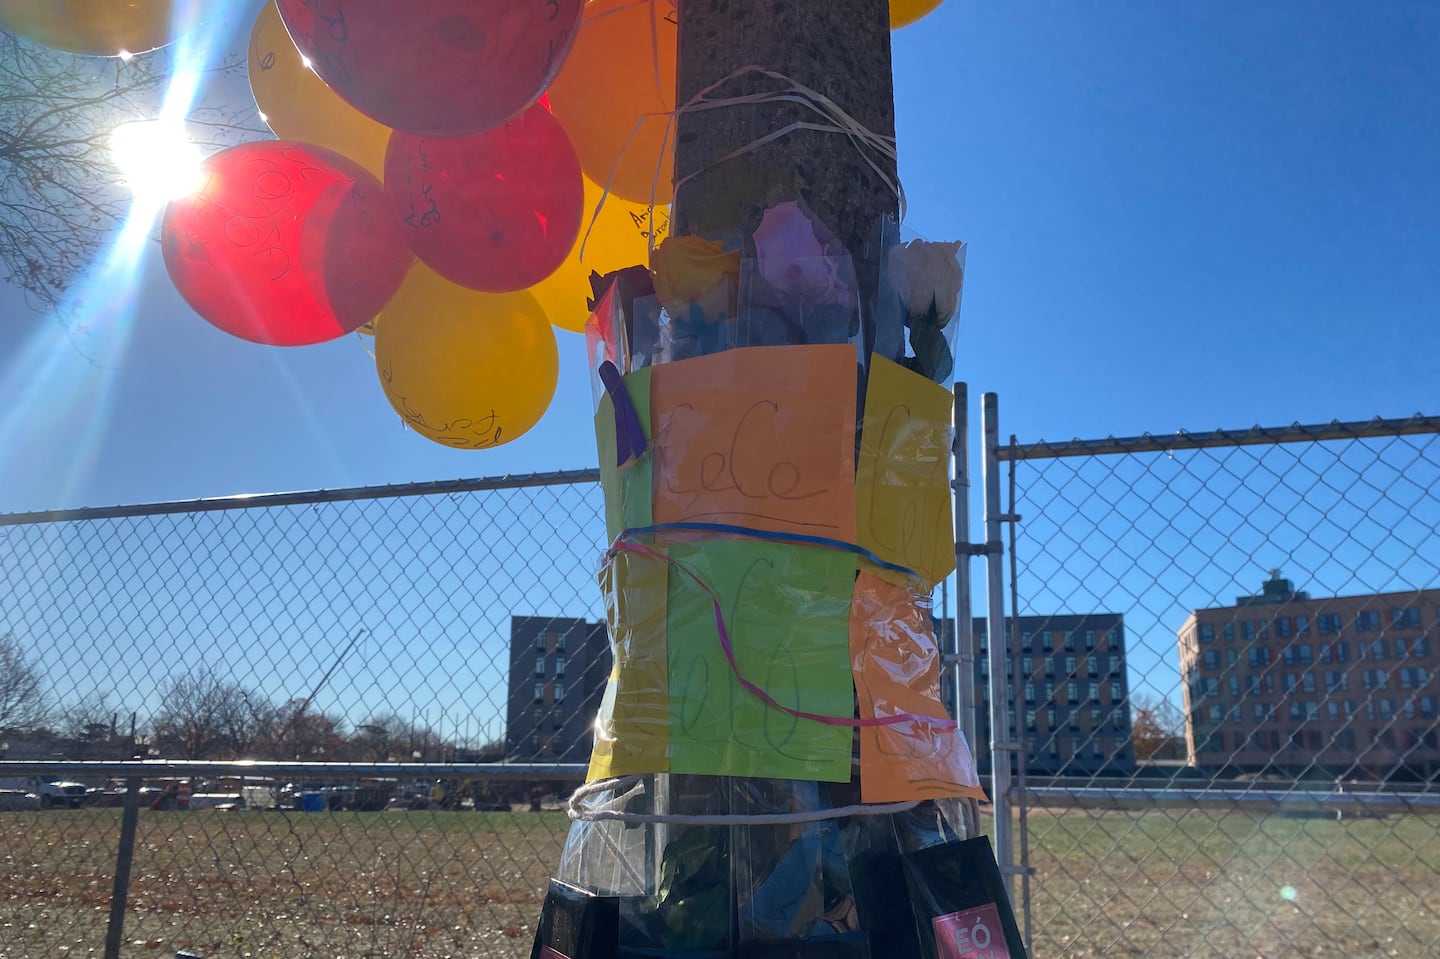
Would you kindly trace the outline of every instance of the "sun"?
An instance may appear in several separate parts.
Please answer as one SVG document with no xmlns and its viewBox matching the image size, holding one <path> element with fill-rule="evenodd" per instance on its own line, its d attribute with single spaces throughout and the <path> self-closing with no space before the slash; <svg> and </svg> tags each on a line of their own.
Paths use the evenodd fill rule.
<svg viewBox="0 0 1440 959">
<path fill-rule="evenodd" d="M 132 121 L 118 126 L 110 135 L 109 148 L 111 159 L 121 175 L 121 181 L 134 195 L 136 204 L 159 209 L 171 200 L 190 194 L 200 185 L 202 156 L 199 148 L 186 134 L 182 124 L 159 120 Z"/>
</svg>

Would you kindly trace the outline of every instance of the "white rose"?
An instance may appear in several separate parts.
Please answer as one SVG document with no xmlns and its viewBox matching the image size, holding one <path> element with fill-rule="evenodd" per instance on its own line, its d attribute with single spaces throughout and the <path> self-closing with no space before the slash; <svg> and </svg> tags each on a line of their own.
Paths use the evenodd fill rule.
<svg viewBox="0 0 1440 959">
<path fill-rule="evenodd" d="M 915 240 L 894 246 L 888 251 L 887 262 L 890 282 L 910 315 L 922 315 L 935 305 L 939 325 L 944 326 L 955 313 L 963 284 L 963 241 L 937 242 Z"/>
</svg>

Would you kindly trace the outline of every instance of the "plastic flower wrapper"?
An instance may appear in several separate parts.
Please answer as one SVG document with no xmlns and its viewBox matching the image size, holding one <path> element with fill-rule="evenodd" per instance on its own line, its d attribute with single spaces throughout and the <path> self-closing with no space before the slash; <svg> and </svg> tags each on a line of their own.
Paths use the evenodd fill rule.
<svg viewBox="0 0 1440 959">
<path fill-rule="evenodd" d="M 957 321 L 964 276 L 965 245 L 962 241 L 938 242 L 917 239 L 892 246 L 886 255 L 885 268 L 887 284 L 900 306 L 908 336 L 908 350 L 901 363 L 936 383 L 948 383 L 953 373 L 958 326 Z"/>
<path fill-rule="evenodd" d="M 654 291 L 664 312 L 661 352 L 661 360 L 668 361 L 713 354 L 731 345 L 726 339 L 732 334 L 728 327 L 735 317 L 735 303 L 740 271 L 740 252 L 726 250 L 723 243 L 694 236 L 672 236 L 664 239 L 651 254 Z"/>
<path fill-rule="evenodd" d="M 603 275 L 592 272 L 590 278 L 592 297 L 586 302 L 591 312 L 585 329 L 592 386 L 592 396 L 597 408 L 605 387 L 598 374 L 601 364 L 608 361 L 622 374 L 650 365 L 656 353 L 659 336 L 658 307 L 650 271 L 642 266 L 633 266 Z"/>
<path fill-rule="evenodd" d="M 743 262 L 741 284 L 743 308 L 736 345 L 749 346 L 855 342 L 858 334 L 858 296 L 852 258 L 828 227 L 794 202 L 784 202 L 767 209 L 753 235 L 755 257 Z"/>
</svg>

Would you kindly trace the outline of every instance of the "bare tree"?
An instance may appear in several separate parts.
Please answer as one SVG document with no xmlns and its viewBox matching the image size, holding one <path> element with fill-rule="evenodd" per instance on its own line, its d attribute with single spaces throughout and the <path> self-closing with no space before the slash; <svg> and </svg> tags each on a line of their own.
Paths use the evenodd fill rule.
<svg viewBox="0 0 1440 959">
<path fill-rule="evenodd" d="M 41 670 L 29 657 L 19 641 L 10 634 L 0 634 L 0 729 L 33 730 L 43 726 L 51 716 Z"/>
<path fill-rule="evenodd" d="M 1184 757 L 1184 716 L 1170 700 L 1157 697 L 1141 696 L 1132 699 L 1132 736 L 1136 758 L 1141 761 Z"/>
<path fill-rule="evenodd" d="M 207 668 L 191 673 L 174 675 L 162 691 L 162 703 L 152 722 L 156 746 L 165 754 L 207 759 L 246 758 L 266 740 L 275 722 L 276 711 L 264 698 L 235 684 L 223 681 Z"/>
<path fill-rule="evenodd" d="M 57 306 L 74 278 L 89 266 L 128 211 L 129 196 L 118 184 L 119 175 L 110 158 L 108 140 L 115 128 L 128 122 L 156 117 L 173 70 L 171 55 L 164 50 L 131 59 L 77 57 L 33 45 L 0 32 L 0 276 L 23 291 L 32 308 L 46 310 Z M 206 153 L 241 140 L 265 135 L 251 109 L 207 105 L 188 117 L 189 132 Z M 211 73 L 239 72 L 243 65 L 231 62 L 215 68 Z"/>
</svg>

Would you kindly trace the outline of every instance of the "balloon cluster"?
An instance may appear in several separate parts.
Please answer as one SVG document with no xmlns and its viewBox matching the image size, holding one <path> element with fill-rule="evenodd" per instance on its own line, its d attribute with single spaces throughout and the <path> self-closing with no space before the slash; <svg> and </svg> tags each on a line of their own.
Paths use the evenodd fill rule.
<svg viewBox="0 0 1440 959">
<path fill-rule="evenodd" d="M 161 230 L 165 263 L 178 292 L 201 317 L 228 333 L 258 343 L 291 346 L 319 343 L 357 330 L 374 333 L 377 369 L 383 392 L 405 422 L 426 438 L 460 448 L 487 448 L 516 438 L 536 423 L 552 398 L 559 370 L 554 329 L 584 329 L 591 276 L 642 261 L 669 229 L 678 0 L 272 0 L 254 22 L 248 53 L 249 82 L 258 108 L 278 140 L 241 144 L 208 158 L 199 190 L 167 206 Z M 198 19 L 198 0 L 3 0 L 0 28 L 57 49 L 92 55 L 131 55 L 163 45 Z M 902 25 L 936 7 L 940 0 L 891 0 L 892 26 Z"/>
<path fill-rule="evenodd" d="M 247 57 L 252 91 L 263 118 L 281 140 L 232 148 L 207 160 L 203 187 L 167 208 L 161 235 L 170 275 L 187 303 L 217 327 L 252 341 L 290 346 L 318 342 L 356 330 L 373 333 L 377 371 L 384 395 L 407 424 L 428 439 L 458 448 L 489 448 L 518 437 L 537 422 L 553 397 L 559 370 L 554 328 L 583 330 L 590 275 L 637 261 L 668 226 L 667 196 L 650 197 L 649 182 L 670 182 L 666 137 L 627 143 L 642 114 L 674 110 L 659 90 L 673 90 L 676 27 L 672 0 L 492 0 L 411 0 L 271 0 L 254 23 Z M 610 70 L 619 42 L 645 63 L 628 75 Z M 573 128 L 567 118 L 585 114 L 598 97 L 606 116 Z M 648 173 L 623 179 L 611 171 L 618 156 Z"/>
</svg>

